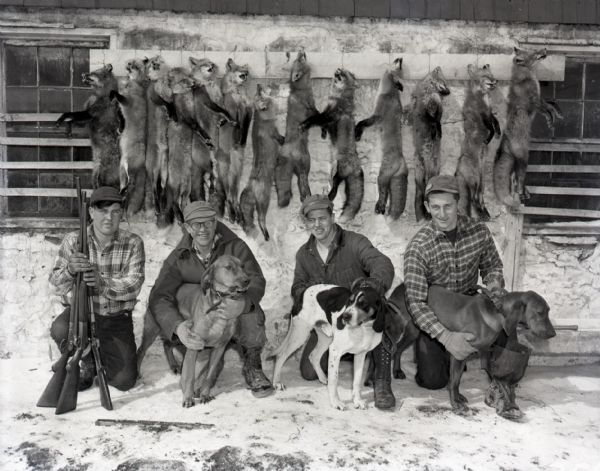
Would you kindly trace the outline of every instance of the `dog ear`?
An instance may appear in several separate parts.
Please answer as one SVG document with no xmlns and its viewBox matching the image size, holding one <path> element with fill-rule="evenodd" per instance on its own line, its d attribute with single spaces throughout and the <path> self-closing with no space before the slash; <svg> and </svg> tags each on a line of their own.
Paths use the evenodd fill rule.
<svg viewBox="0 0 600 471">
<path fill-rule="evenodd" d="M 384 331 L 386 324 L 387 313 L 388 309 L 387 304 L 380 302 L 378 307 L 378 311 L 376 314 L 375 320 L 373 324 L 373 329 L 376 333 L 380 333 Z"/>
<path fill-rule="evenodd" d="M 206 270 L 202 276 L 201 281 L 201 288 L 204 294 L 206 294 L 206 293 L 212 284 L 214 276 L 214 266 L 210 265 Z"/>
<path fill-rule="evenodd" d="M 351 286 L 350 291 L 353 292 L 360 287 L 362 283 L 366 281 L 366 278 L 362 277 L 359 277 L 354 280 Z"/>
<path fill-rule="evenodd" d="M 335 287 L 318 293 L 316 297 L 317 302 L 326 314 L 328 322 L 331 323 L 332 319 L 332 312 L 340 311 L 345 305 L 352 292 L 345 287 Z"/>
<path fill-rule="evenodd" d="M 510 335 L 510 333 L 515 331 L 519 320 L 523 317 L 526 306 L 526 304 L 521 301 L 517 301 L 512 304 L 510 312 L 506 316 L 503 321 L 503 328 L 507 335 Z"/>
</svg>

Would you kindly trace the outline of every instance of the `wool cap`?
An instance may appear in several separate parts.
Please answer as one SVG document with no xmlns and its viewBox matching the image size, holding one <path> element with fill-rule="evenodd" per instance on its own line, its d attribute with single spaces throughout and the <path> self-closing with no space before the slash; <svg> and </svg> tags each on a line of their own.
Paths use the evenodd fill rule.
<svg viewBox="0 0 600 471">
<path fill-rule="evenodd" d="M 313 210 L 324 209 L 333 210 L 333 204 L 326 195 L 316 194 L 307 197 L 302 204 L 301 208 L 301 212 L 303 216 L 307 216 L 308 213 Z"/>
<path fill-rule="evenodd" d="M 118 189 L 114 187 L 107 186 L 103 186 L 96 189 L 92 192 L 90 199 L 90 205 L 94 205 L 100 202 L 117 202 L 122 204 L 123 198 Z"/>
<path fill-rule="evenodd" d="M 456 177 L 448 175 L 438 175 L 440 176 L 435 176 L 429 179 L 425 189 L 425 197 L 427 197 L 430 193 L 435 192 L 442 192 L 454 194 L 459 194 L 458 183 Z"/>
<path fill-rule="evenodd" d="M 208 203 L 204 201 L 195 201 L 186 205 L 183 211 L 183 215 L 185 223 L 196 222 L 202 222 L 210 220 L 216 218 L 216 212 L 214 208 Z"/>
</svg>

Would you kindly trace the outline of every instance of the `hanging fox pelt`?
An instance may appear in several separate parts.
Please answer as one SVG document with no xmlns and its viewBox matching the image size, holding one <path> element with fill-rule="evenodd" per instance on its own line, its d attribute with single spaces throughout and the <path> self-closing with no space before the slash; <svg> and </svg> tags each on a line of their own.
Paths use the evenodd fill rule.
<svg viewBox="0 0 600 471">
<path fill-rule="evenodd" d="M 439 174 L 440 166 L 440 146 L 442 135 L 442 129 L 441 120 L 443 112 L 442 97 L 448 95 L 450 91 L 446 84 L 446 80 L 440 67 L 436 67 L 435 69 L 418 82 L 412 94 L 413 122 L 413 137 L 415 152 L 415 212 L 416 220 L 420 221 L 428 216 L 424 204 L 424 193 L 427 182 L 430 178 Z"/>
<path fill-rule="evenodd" d="M 296 175 L 301 202 L 311 194 L 308 177 L 310 170 L 311 163 L 308 145 L 308 131 L 300 129 L 299 125 L 311 116 L 318 114 L 315 104 L 310 77 L 310 68 L 304 51 L 300 51 L 292 64 L 289 79 L 290 91 L 287 102 L 287 110 L 285 142 L 281 149 L 275 172 L 275 180 L 277 191 L 279 208 L 288 206 L 292 195 L 291 187 L 292 175 Z"/>
<path fill-rule="evenodd" d="M 495 195 L 503 205 L 511 206 L 528 200 L 530 196 L 524 184 L 528 161 L 530 133 L 531 124 L 536 112 L 543 112 L 549 126 L 553 127 L 555 121 L 562 118 L 560 111 L 555 103 L 543 100 L 540 95 L 540 86 L 533 70 L 535 64 L 546 57 L 546 49 L 530 52 L 515 47 L 508 98 L 507 111 L 507 124 L 496 155 L 493 174 Z M 516 186 L 511 189 L 511 182 L 514 178 Z"/>
<path fill-rule="evenodd" d="M 346 197 L 340 219 L 342 223 L 352 220 L 361 208 L 364 190 L 364 177 L 356 149 L 354 112 L 355 108 L 354 97 L 358 82 L 352 73 L 339 67 L 335 72 L 332 82 L 332 93 L 329 98 L 328 103 L 324 111 L 307 119 L 300 125 L 302 130 L 306 130 L 313 126 L 321 126 L 329 134 L 334 151 L 335 162 L 331 189 L 328 196 L 333 202 L 340 184 L 344 180 Z"/>
<path fill-rule="evenodd" d="M 360 140 L 365 128 L 381 123 L 382 160 L 377 181 L 379 197 L 375 207 L 375 213 L 384 215 L 389 202 L 388 213 L 392 219 L 398 219 L 404 210 L 406 201 L 408 168 L 402 153 L 402 116 L 403 112 L 400 95 L 403 89 L 401 81 L 402 58 L 397 58 L 393 63 L 392 68 L 384 73 L 380 81 L 378 95 L 374 111 L 370 117 L 359 122 L 356 126 L 355 132 L 356 140 Z"/>
<path fill-rule="evenodd" d="M 276 123 L 276 106 L 273 97 L 258 83 L 256 96 L 254 102 L 254 114 L 252 130 L 253 165 L 248 183 L 240 198 L 240 205 L 243 217 L 242 222 L 243 229 L 247 233 L 254 228 L 254 212 L 256 208 L 258 223 L 265 240 L 269 240 L 270 236 L 266 226 L 266 216 L 269 206 L 274 172 L 280 147 L 283 143 L 284 139 L 277 130 Z"/>
<path fill-rule="evenodd" d="M 148 59 L 132 59 L 126 63 L 127 79 L 119 91 L 111 91 L 110 97 L 118 102 L 124 122 L 123 129 L 119 137 L 119 144 L 121 153 L 120 174 L 121 191 L 126 194 L 126 205 L 127 215 L 132 216 L 144 208 L 146 177 L 146 168 L 147 114 L 146 91 L 148 84 L 146 70 Z"/>
<path fill-rule="evenodd" d="M 67 135 L 71 134 L 71 122 L 85 122 L 88 128 L 92 151 L 94 166 L 92 174 L 92 184 L 94 188 L 101 186 L 112 186 L 120 189 L 119 167 L 120 163 L 120 150 L 118 140 L 119 131 L 123 128 L 122 120 L 117 103 L 110 99 L 110 91 L 118 91 L 117 81 L 113 74 L 111 63 L 89 73 L 82 73 L 82 81 L 87 85 L 92 87 L 92 94 L 84 104 L 84 110 L 80 111 L 63 113 L 56 122 L 56 126 L 60 126 L 63 122 L 67 123 Z"/>
<path fill-rule="evenodd" d="M 496 88 L 497 82 L 488 64 L 478 69 L 474 64 L 468 64 L 468 73 L 470 78 L 462 111 L 463 118 L 464 136 L 461 155 L 458 161 L 456 173 L 460 189 L 459 213 L 470 217 L 475 220 L 489 220 L 490 216 L 484 204 L 484 180 L 485 160 L 489 143 L 494 136 L 500 137 L 501 132 L 499 123 L 493 113 L 490 103 L 490 92 Z"/>
</svg>

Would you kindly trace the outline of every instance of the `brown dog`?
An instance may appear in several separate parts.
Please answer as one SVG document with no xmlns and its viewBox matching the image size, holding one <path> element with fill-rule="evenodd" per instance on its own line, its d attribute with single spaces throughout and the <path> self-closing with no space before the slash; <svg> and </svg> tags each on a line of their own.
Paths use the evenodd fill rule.
<svg viewBox="0 0 600 471">
<path fill-rule="evenodd" d="M 250 282 L 250 277 L 244 272 L 241 260 L 230 255 L 221 255 L 208 268 L 203 276 L 201 284 L 185 284 L 180 287 L 176 296 L 179 309 L 183 316 L 193 320 L 192 330 L 202 338 L 205 348 L 201 350 L 187 349 L 183 362 L 180 382 L 183 394 L 183 407 L 190 407 L 194 405 L 194 393 L 198 390 L 200 403 L 206 403 L 215 398 L 210 395 L 210 389 L 215 383 L 218 372 L 218 366 L 227 345 L 235 332 L 236 320 L 243 312 L 245 305 L 244 294 Z"/>
<path fill-rule="evenodd" d="M 518 345 L 516 329 L 518 324 L 526 325 L 537 337 L 548 339 L 557 335 L 548 317 L 549 306 L 541 296 L 532 291 L 508 293 L 503 299 L 502 314 L 497 310 L 490 299 L 483 295 L 469 296 L 452 292 L 439 286 L 433 286 L 429 289 L 427 302 L 443 325 L 452 331 L 472 333 L 476 338 L 470 343 L 481 352 L 484 362 L 494 362 L 490 352 L 493 345 L 504 330 L 506 336 L 505 349 Z M 400 361 L 402 353 L 416 338 L 414 324 L 406 306 L 405 291 L 404 284 L 394 290 L 388 301 L 397 307 L 396 312 L 405 319 L 406 325 L 403 335 L 400 339 L 394 361 L 394 373 L 401 372 Z M 448 386 L 451 405 L 456 413 L 463 414 L 468 412 L 467 399 L 459 393 L 459 385 L 466 361 L 460 361 L 451 356 L 450 361 L 450 377 Z M 512 404 L 504 404 L 503 410 L 519 409 L 514 402 L 514 384 L 524 375 L 524 367 L 522 372 L 507 379 L 510 383 L 503 387 L 509 394 L 509 399 Z M 494 367 L 489 372 L 494 377 Z"/>
</svg>

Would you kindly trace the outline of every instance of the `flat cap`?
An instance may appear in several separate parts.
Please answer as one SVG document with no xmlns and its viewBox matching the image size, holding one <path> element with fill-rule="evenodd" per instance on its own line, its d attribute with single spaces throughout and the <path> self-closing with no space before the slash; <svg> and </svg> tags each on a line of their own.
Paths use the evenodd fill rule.
<svg viewBox="0 0 600 471">
<path fill-rule="evenodd" d="M 92 192 L 90 199 L 90 203 L 92 206 L 100 202 L 117 202 L 121 204 L 123 203 L 123 198 L 118 189 L 114 187 L 107 186 L 103 186 L 96 189 Z"/>
<path fill-rule="evenodd" d="M 303 202 L 301 208 L 301 212 L 303 216 L 306 216 L 309 212 L 313 210 L 324 209 L 333 210 L 333 204 L 326 195 L 316 194 L 307 197 Z"/>
<path fill-rule="evenodd" d="M 186 205 L 183 210 L 183 214 L 184 220 L 187 223 L 196 221 L 201 222 L 209 220 L 216 218 L 217 214 L 215 210 L 208 202 L 202 201 L 195 201 Z"/>
<path fill-rule="evenodd" d="M 427 197 L 430 193 L 435 192 L 442 192 L 455 194 L 459 194 L 458 182 L 456 177 L 448 175 L 438 175 L 440 176 L 435 176 L 429 179 L 425 189 L 425 197 Z"/>
</svg>

